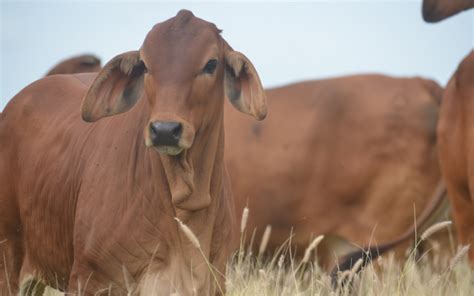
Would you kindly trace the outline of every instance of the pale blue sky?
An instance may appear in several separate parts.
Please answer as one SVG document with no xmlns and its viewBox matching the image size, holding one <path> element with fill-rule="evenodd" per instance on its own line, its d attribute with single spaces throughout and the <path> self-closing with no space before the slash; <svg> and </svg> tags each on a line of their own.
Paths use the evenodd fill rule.
<svg viewBox="0 0 474 296">
<path fill-rule="evenodd" d="M 174 16 L 180 8 L 191 9 L 196 16 L 215 23 L 223 32 L 224 38 L 236 49 L 244 53 L 252 60 L 265 86 L 270 87 L 297 81 L 358 73 L 377 72 L 400 76 L 419 75 L 436 79 L 440 83 L 445 84 L 460 61 L 474 46 L 474 12 L 465 12 L 439 24 L 424 24 L 421 15 L 421 1 L 412 0 L 386 1 L 319 1 L 295 3 L 291 2 L 200 2 L 144 2 L 136 3 L 120 1 L 85 2 L 1 1 L 0 110 L 20 90 L 31 82 L 41 77 L 50 67 L 63 58 L 87 52 L 96 54 L 105 62 L 117 54 L 139 48 L 146 34 L 154 24 Z"/>
</svg>

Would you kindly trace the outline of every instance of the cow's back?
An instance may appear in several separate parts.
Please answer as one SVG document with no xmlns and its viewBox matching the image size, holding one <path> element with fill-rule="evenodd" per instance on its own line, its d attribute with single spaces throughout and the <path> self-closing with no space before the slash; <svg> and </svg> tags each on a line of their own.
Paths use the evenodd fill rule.
<svg viewBox="0 0 474 296">
<path fill-rule="evenodd" d="M 361 75 L 333 79 L 305 82 L 268 90 L 269 112 L 268 118 L 263 123 L 254 123 L 240 114 L 226 113 L 226 158 L 230 173 L 238 214 L 248 202 L 250 210 L 249 231 L 257 226 L 260 234 L 267 224 L 273 225 L 271 247 L 276 247 L 288 238 L 292 227 L 295 236 L 292 240 L 304 250 L 311 236 L 329 232 L 338 234 L 362 245 L 367 244 L 376 225 L 375 238 L 380 242 L 390 240 L 410 226 L 413 220 L 413 202 L 419 213 L 427 202 L 440 178 L 436 154 L 436 126 L 441 88 L 433 82 L 416 78 L 410 79 L 399 79 L 376 75 Z"/>
</svg>

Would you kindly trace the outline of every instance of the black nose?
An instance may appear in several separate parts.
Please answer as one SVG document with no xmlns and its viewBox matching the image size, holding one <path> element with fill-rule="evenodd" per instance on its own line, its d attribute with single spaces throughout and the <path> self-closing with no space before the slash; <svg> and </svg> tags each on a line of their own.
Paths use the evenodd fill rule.
<svg viewBox="0 0 474 296">
<path fill-rule="evenodd" d="M 168 122 L 158 121 L 150 124 L 150 135 L 152 142 L 154 146 L 170 146 L 177 147 L 182 133 L 182 127 L 181 123 L 175 122 Z"/>
</svg>

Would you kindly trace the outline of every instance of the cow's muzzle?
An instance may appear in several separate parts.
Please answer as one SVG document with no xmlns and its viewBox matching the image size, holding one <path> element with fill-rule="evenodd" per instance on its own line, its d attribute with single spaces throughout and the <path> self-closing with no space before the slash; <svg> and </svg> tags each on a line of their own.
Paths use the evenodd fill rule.
<svg viewBox="0 0 474 296">
<path fill-rule="evenodd" d="M 150 124 L 150 135 L 152 142 L 154 146 L 178 146 L 179 142 L 182 132 L 182 127 L 181 123 L 175 122 L 157 121 L 159 122 L 154 122 Z"/>
<path fill-rule="evenodd" d="M 184 141 L 183 136 L 183 124 L 179 122 L 173 121 L 155 121 L 150 123 L 149 128 L 149 135 L 151 143 L 160 153 L 171 155 L 176 155 L 180 153 L 185 149 L 189 148 L 188 141 Z"/>
</svg>

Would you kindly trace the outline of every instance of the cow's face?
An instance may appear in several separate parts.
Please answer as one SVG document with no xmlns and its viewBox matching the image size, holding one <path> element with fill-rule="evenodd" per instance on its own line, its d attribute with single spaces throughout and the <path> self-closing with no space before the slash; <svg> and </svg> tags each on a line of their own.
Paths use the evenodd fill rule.
<svg viewBox="0 0 474 296">
<path fill-rule="evenodd" d="M 197 18 L 190 11 L 180 11 L 177 16 L 155 26 L 148 34 L 140 50 L 119 55 L 110 61 L 99 74 L 84 99 L 81 113 L 85 121 L 93 121 L 129 110 L 141 96 L 147 99 L 148 110 L 148 122 L 144 129 L 146 146 L 156 148 L 161 154 L 176 155 L 192 147 L 196 135 L 203 134 L 217 122 L 222 120 L 223 98 L 226 94 L 232 104 L 239 110 L 254 116 L 258 119 L 263 119 L 266 114 L 266 103 L 264 93 L 258 76 L 251 62 L 242 54 L 232 50 L 223 39 L 215 25 Z"/>
<path fill-rule="evenodd" d="M 213 126 L 217 115 L 222 114 L 221 109 L 223 101 L 224 45 L 217 29 L 214 25 L 194 17 L 190 12 L 181 12 L 178 16 L 163 23 L 156 25 L 148 34 L 140 51 L 140 57 L 147 69 L 144 82 L 146 95 L 151 109 L 151 114 L 149 124 L 145 131 L 147 145 L 156 147 L 160 152 L 175 155 L 191 147 L 196 130 L 204 130 L 209 126 Z"/>
</svg>

